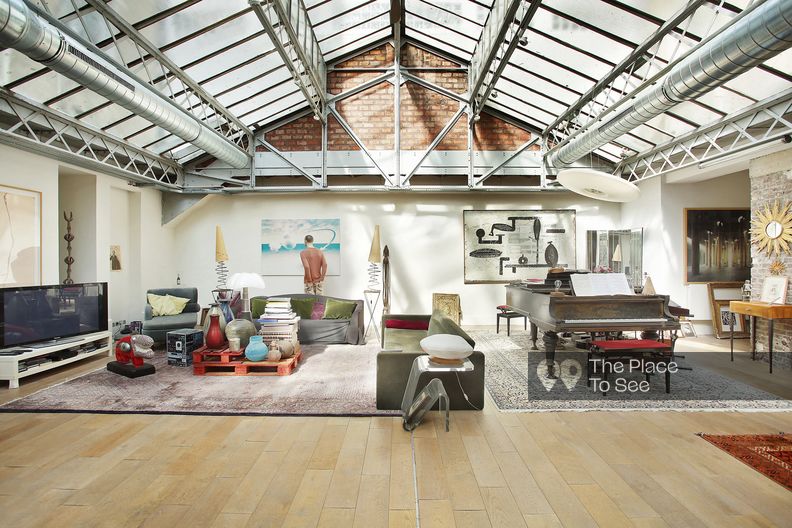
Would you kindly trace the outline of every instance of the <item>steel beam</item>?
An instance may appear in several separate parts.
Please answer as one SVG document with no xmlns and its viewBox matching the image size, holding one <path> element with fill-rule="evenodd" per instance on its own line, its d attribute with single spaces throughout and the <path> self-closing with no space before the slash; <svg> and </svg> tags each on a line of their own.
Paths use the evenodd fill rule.
<svg viewBox="0 0 792 528">
<path fill-rule="evenodd" d="M 503 71 L 507 65 L 522 36 L 540 5 L 542 0 L 496 0 L 491 10 L 480 39 L 471 58 L 469 78 L 469 94 L 474 118 L 481 112 Z"/>
<path fill-rule="evenodd" d="M 333 103 L 348 98 L 356 94 L 369 89 L 381 83 L 389 80 L 395 76 L 393 70 L 373 78 L 357 86 L 328 98 L 327 103 Z"/>
<path fill-rule="evenodd" d="M 323 110 L 326 104 L 326 75 L 327 67 L 324 61 L 321 50 L 302 0 L 249 0 L 249 4 L 269 35 L 271 40 L 290 71 L 294 80 L 304 95 L 318 119 L 323 119 L 327 116 Z"/>
<path fill-rule="evenodd" d="M 541 136 L 537 135 L 514 151 L 505 159 L 497 165 L 478 178 L 474 179 L 474 185 L 479 186 L 498 171 L 527 149 L 535 145 L 541 140 Z"/>
<path fill-rule="evenodd" d="M 383 177 L 386 183 L 386 185 L 393 186 L 394 184 L 389 175 L 379 164 L 343 117 L 338 113 L 334 107 L 330 107 L 330 112 L 342 127 L 358 146 L 366 156 L 373 164 L 377 170 Z"/>
<path fill-rule="evenodd" d="M 453 128 L 466 111 L 466 106 L 460 104 L 460 109 L 455 113 L 449 121 L 433 140 L 427 149 L 421 156 L 413 169 L 407 175 L 403 183 L 404 185 L 408 184 L 413 175 L 419 170 L 423 163 L 427 158 L 436 148 Z"/>
<path fill-rule="evenodd" d="M 220 127 L 222 134 L 229 138 L 236 137 L 241 133 L 251 135 L 251 130 L 213 96 L 204 89 L 135 28 L 102 0 L 85 0 L 109 22 L 146 52 L 184 85 L 197 97 L 208 105 L 216 116 L 221 116 L 226 122 L 226 131 Z M 184 109 L 190 112 L 190 107 Z"/>
<path fill-rule="evenodd" d="M 81 122 L 72 117 L 13 93 L 0 88 L 0 142 L 93 170 L 118 176 L 135 183 L 148 183 L 167 190 L 178 190 L 183 179 L 183 169 L 175 161 L 145 150 L 99 129 Z"/>
<path fill-rule="evenodd" d="M 577 115 L 584 105 L 595 98 L 615 80 L 623 74 L 633 70 L 636 62 L 643 59 L 648 51 L 668 34 L 675 30 L 684 20 L 693 15 L 700 6 L 708 2 L 708 0 L 690 0 L 654 32 L 650 35 L 606 75 L 568 107 L 566 111 L 557 117 L 555 121 L 546 127 L 542 134 L 548 135 L 556 128 L 569 119 Z"/>
<path fill-rule="evenodd" d="M 312 185 L 322 187 L 322 179 L 312 175 L 293 162 L 277 148 L 262 138 L 257 138 L 256 141 L 265 147 L 306 178 L 311 181 Z"/>
<path fill-rule="evenodd" d="M 630 90 L 625 89 L 620 98 L 597 114 L 593 109 L 587 113 L 589 120 L 584 123 L 580 123 L 580 127 L 571 132 L 567 132 L 567 136 L 562 139 L 556 137 L 555 145 L 548 151 L 548 155 L 564 146 L 577 136 L 586 132 L 590 127 L 602 123 L 606 116 L 618 110 L 625 104 L 635 100 L 636 96 L 644 90 L 652 86 L 661 79 L 675 66 L 703 46 L 763 4 L 765 0 L 759 0 L 750 5 L 718 29 L 680 55 L 673 57 L 661 68 L 656 71 L 653 75 L 649 75 L 651 69 L 647 68 L 645 76 L 641 82 Z M 559 117 L 555 122 L 547 127 L 544 133 L 549 137 L 556 136 L 562 122 Z M 637 57 L 624 67 L 625 71 L 630 69 L 635 70 L 636 62 L 647 55 Z M 613 90 L 613 84 L 618 76 L 600 90 L 600 94 L 604 90 Z M 592 105 L 598 93 L 588 100 L 588 105 Z M 568 115 L 565 120 L 568 124 L 573 119 L 573 115 Z M 582 115 L 582 105 L 574 117 Z M 647 38 L 653 39 L 655 32 Z M 659 46 L 659 41 L 654 43 Z M 618 64 L 614 69 L 619 68 Z"/>
<path fill-rule="evenodd" d="M 731 154 L 735 154 L 767 143 L 780 140 L 792 134 L 792 87 L 780 93 L 727 116 L 717 122 L 704 126 L 647 151 L 626 159 L 615 169 L 630 181 L 637 181 L 660 175 L 683 168 L 717 160 Z"/>
<path fill-rule="evenodd" d="M 462 103 L 468 103 L 468 99 L 463 95 L 459 94 L 441 86 L 414 75 L 406 71 L 402 70 L 401 73 L 401 77 L 405 80 L 412 82 L 452 99 L 456 100 Z"/>
</svg>

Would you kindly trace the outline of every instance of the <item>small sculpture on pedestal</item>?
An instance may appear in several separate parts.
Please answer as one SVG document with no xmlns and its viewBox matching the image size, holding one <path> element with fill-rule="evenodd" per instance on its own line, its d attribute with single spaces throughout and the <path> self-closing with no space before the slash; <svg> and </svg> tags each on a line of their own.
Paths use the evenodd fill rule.
<svg viewBox="0 0 792 528">
<path fill-rule="evenodd" d="M 140 334 L 124 336 L 116 342 L 115 349 L 116 360 L 107 364 L 107 370 L 124 376 L 130 378 L 135 378 L 152 374 L 155 372 L 155 367 L 149 363 L 145 363 L 142 359 L 150 359 L 154 357 L 154 353 L 152 349 L 154 342 L 152 338 L 148 336 Z"/>
<path fill-rule="evenodd" d="M 73 212 L 69 211 L 68 216 L 65 210 L 63 214 L 66 222 L 66 233 L 63 237 L 67 244 L 66 247 L 67 256 L 63 259 L 65 264 L 67 265 L 66 272 L 66 277 L 62 283 L 68 285 L 75 283 L 71 277 L 71 269 L 74 259 L 71 255 L 72 248 L 71 243 L 75 238 L 71 231 L 71 224 L 73 220 Z"/>
</svg>

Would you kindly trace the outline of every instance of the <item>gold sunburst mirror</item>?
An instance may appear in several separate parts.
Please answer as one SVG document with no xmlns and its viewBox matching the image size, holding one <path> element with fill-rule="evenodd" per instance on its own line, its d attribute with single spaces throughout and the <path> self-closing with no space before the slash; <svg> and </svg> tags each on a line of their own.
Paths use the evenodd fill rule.
<svg viewBox="0 0 792 528">
<path fill-rule="evenodd" d="M 792 202 L 788 202 L 782 207 L 777 200 L 773 205 L 767 204 L 763 210 L 756 211 L 756 218 L 752 220 L 751 238 L 752 244 L 756 244 L 759 251 L 765 251 L 769 256 L 774 254 L 789 253 L 792 242 Z"/>
</svg>

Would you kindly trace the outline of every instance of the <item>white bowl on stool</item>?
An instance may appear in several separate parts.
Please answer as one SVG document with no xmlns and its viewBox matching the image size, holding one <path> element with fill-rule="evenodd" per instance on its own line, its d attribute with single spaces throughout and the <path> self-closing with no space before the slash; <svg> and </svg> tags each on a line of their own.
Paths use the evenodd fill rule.
<svg viewBox="0 0 792 528">
<path fill-rule="evenodd" d="M 462 365 L 464 359 L 470 356 L 473 352 L 473 348 L 465 339 L 460 336 L 451 334 L 435 334 L 425 338 L 420 341 L 420 345 L 423 351 L 430 355 L 430 360 L 436 363 L 454 365 Z"/>
</svg>

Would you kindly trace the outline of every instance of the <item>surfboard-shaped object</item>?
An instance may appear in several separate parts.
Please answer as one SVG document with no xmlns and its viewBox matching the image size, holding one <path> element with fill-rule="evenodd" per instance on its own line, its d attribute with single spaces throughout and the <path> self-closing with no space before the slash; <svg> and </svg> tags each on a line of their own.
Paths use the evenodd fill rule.
<svg viewBox="0 0 792 528">
<path fill-rule="evenodd" d="M 487 248 L 483 249 L 478 249 L 470 252 L 469 255 L 475 258 L 495 258 L 501 255 L 503 253 L 499 250 Z"/>
<path fill-rule="evenodd" d="M 551 268 L 556 266 L 559 260 L 559 256 L 557 248 L 553 245 L 552 241 L 547 243 L 548 245 L 545 251 L 545 261 Z"/>
</svg>

